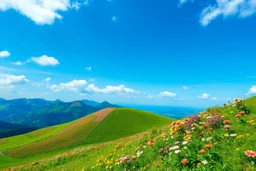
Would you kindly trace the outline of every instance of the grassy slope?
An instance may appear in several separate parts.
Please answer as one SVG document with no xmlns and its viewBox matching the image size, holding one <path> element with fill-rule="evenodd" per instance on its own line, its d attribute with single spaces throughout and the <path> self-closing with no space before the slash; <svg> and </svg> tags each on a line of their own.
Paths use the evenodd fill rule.
<svg viewBox="0 0 256 171">
<path fill-rule="evenodd" d="M 87 139 L 86 141 L 89 142 L 100 143 L 105 142 L 132 135 L 145 131 L 154 127 L 157 127 L 165 125 L 169 123 L 174 120 L 168 118 L 157 115 L 147 112 L 132 109 L 128 109 L 122 108 L 124 109 L 118 109 L 114 110 L 111 114 L 107 116 L 105 120 L 97 127 Z"/>
<path fill-rule="evenodd" d="M 94 122 L 97 117 L 93 114 L 76 121 L 67 125 L 64 124 L 61 129 L 57 126 L 53 131 L 52 127 L 46 128 L 24 135 L 9 138 L 0 140 L 0 150 L 8 150 L 3 153 L 6 155 L 16 157 L 22 157 L 18 162 L 16 158 L 8 157 L 4 157 L 0 155 L 0 168 L 18 164 L 19 163 L 24 163 L 33 161 L 33 156 L 35 160 L 57 153 L 61 151 L 69 150 L 75 144 L 81 142 L 85 145 L 96 143 L 104 142 L 117 139 L 122 137 L 127 136 L 148 130 L 154 126 L 158 127 L 166 124 L 171 123 L 171 119 L 150 113 L 131 109 L 116 109 L 108 115 L 102 123 Z M 128 124 L 129 122 L 133 122 L 132 129 Z M 88 136 L 88 141 L 85 142 L 84 141 Z M 105 134 L 110 135 L 106 138 Z M 40 152 L 44 152 L 45 153 L 36 154 Z M 48 151 L 50 150 L 56 150 L 54 151 Z M 30 157 L 29 155 L 35 155 Z M 65 149 L 58 149 L 63 148 Z"/>
<path fill-rule="evenodd" d="M 167 145 L 173 146 L 178 139 L 180 142 L 184 141 L 184 132 L 177 132 L 177 134 L 170 135 L 170 127 L 164 127 L 156 131 L 154 130 L 148 135 L 133 136 L 133 137 L 111 142 L 111 143 L 99 145 L 89 149 L 83 148 L 79 148 L 69 153 L 70 154 L 65 153 L 55 158 L 51 158 L 43 161 L 39 161 L 37 165 L 32 165 L 30 164 L 22 167 L 22 170 L 85 170 L 106 170 L 106 166 L 112 167 L 112 170 L 122 170 L 131 166 L 138 168 L 138 170 L 145 170 L 145 168 L 149 168 L 151 170 L 165 170 L 170 167 L 174 170 L 189 170 L 193 168 L 195 170 L 225 170 L 227 171 L 256 170 L 256 166 L 251 163 L 254 159 L 246 157 L 244 153 L 247 150 L 252 150 L 256 151 L 256 125 L 248 122 L 254 120 L 256 123 L 256 97 L 246 100 L 244 106 L 251 111 L 250 114 L 245 114 L 240 118 L 236 118 L 235 115 L 238 111 L 237 109 L 230 106 L 226 108 L 221 107 L 213 109 L 213 112 L 223 114 L 225 120 L 230 120 L 231 129 L 228 132 L 223 129 L 223 125 L 221 121 L 219 126 L 212 127 L 213 131 L 207 132 L 209 127 L 205 130 L 201 127 L 198 128 L 203 132 L 203 137 L 198 137 L 197 132 L 192 130 L 192 138 L 187 145 L 180 144 L 182 153 L 169 155 L 169 153 L 159 153 L 158 149 L 163 148 Z M 123 155 L 136 156 L 136 162 L 131 162 L 131 165 L 115 165 L 117 159 Z M 198 162 L 202 162 L 203 160 L 207 160 L 208 164 L 204 165 L 196 166 Z M 181 164 L 181 159 L 185 158 L 189 159 L 186 165 Z M 213 139 L 209 141 L 202 141 L 201 138 L 208 138 L 213 136 Z M 150 147 L 147 142 L 151 139 L 154 141 L 154 145 Z M 211 144 L 212 148 L 208 150 L 203 147 L 207 144 Z M 199 149 L 205 149 L 206 153 L 204 154 L 199 154 Z M 143 151 L 141 156 L 137 157 L 136 151 Z M 207 122 L 205 115 L 201 115 L 201 120 L 206 120 Z M 230 135 L 235 133 L 237 137 L 230 137 Z M 163 137 L 163 133 L 167 133 L 167 137 Z M 187 150 L 183 149 L 185 145 L 188 149 Z"/>
</svg>

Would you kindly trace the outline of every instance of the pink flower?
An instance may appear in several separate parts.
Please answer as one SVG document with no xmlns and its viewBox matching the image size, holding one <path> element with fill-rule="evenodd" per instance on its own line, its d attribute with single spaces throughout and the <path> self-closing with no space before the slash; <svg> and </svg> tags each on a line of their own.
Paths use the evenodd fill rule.
<svg viewBox="0 0 256 171">
<path fill-rule="evenodd" d="M 246 152 L 245 150 L 245 155 L 249 157 L 253 157 L 252 158 L 256 157 L 256 152 L 251 150 L 247 150 Z"/>
<path fill-rule="evenodd" d="M 231 126 L 229 125 L 225 125 L 224 128 L 226 129 L 230 129 Z"/>
<path fill-rule="evenodd" d="M 174 143 L 176 144 L 174 145 L 177 145 L 181 142 L 178 141 Z"/>
<path fill-rule="evenodd" d="M 162 153 L 163 152 L 163 148 L 161 148 L 157 151 L 160 153 Z"/>
</svg>

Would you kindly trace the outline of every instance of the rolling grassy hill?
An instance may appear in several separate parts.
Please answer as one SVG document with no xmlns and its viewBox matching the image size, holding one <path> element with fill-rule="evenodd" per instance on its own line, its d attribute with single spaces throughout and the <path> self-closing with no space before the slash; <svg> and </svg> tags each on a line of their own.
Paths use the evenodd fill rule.
<svg viewBox="0 0 256 171">
<path fill-rule="evenodd" d="M 42 129 L 26 134 L 8 138 L 0 139 L 0 151 L 6 157 L 0 155 L 0 167 L 1 169 L 1 164 L 5 166 L 11 166 L 12 163 L 18 162 L 25 162 L 29 158 L 33 160 L 31 155 L 36 156 L 45 153 L 58 152 L 59 150 L 72 148 L 76 146 L 96 144 L 114 140 L 139 133 L 146 131 L 153 128 L 162 126 L 172 122 L 174 120 L 147 112 L 131 109 L 126 109 L 122 108 L 118 109 L 112 108 L 107 108 L 72 122 Z M 9 164 L 5 162 L 9 160 Z M 127 124 L 132 122 L 134 124 Z"/>
<path fill-rule="evenodd" d="M 233 103 L 218 107 L 210 108 L 206 111 L 199 114 L 178 121 L 174 121 L 170 126 L 166 126 L 146 132 L 107 143 L 80 147 L 74 149 L 59 155 L 15 168 L 19 170 L 73 170 L 117 170 L 188 170 L 196 170 L 200 171 L 207 170 L 240 171 L 244 170 L 252 171 L 256 169 L 256 96 L 245 101 L 237 100 Z M 98 134 L 104 131 L 99 128 Z M 114 115 L 118 115 L 118 111 L 114 111 Z M 97 135 L 90 134 L 93 137 L 97 137 Z M 108 123 L 107 118 L 104 122 Z"/>
</svg>

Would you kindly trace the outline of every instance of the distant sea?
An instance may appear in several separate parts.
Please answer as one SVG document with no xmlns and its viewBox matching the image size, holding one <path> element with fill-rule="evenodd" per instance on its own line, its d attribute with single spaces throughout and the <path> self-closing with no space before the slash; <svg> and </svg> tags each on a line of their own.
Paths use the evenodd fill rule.
<svg viewBox="0 0 256 171">
<path fill-rule="evenodd" d="M 139 105 L 126 105 L 126 107 L 128 107 L 133 108 L 150 112 L 158 114 L 164 116 L 172 118 L 179 119 L 187 117 L 192 115 L 197 114 L 205 110 L 205 108 L 201 108 L 187 107 L 181 107 L 163 106 L 157 106 Z"/>
</svg>

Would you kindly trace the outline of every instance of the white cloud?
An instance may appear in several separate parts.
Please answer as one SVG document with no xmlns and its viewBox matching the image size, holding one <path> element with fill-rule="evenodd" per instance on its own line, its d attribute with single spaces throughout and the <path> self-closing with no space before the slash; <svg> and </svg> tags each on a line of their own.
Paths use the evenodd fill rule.
<svg viewBox="0 0 256 171">
<path fill-rule="evenodd" d="M 94 82 L 96 80 L 92 78 L 88 80 L 90 81 L 88 82 Z"/>
<path fill-rule="evenodd" d="M 51 78 L 49 77 L 47 77 L 44 81 L 46 84 L 47 88 L 51 87 L 50 86 L 49 81 L 50 83 Z"/>
<path fill-rule="evenodd" d="M 16 85 L 28 83 L 29 81 L 24 75 L 16 76 L 16 75 L 0 74 L 0 85 L 1 87 L 12 88 Z"/>
<path fill-rule="evenodd" d="M 202 94 L 202 95 L 197 98 L 203 99 L 207 99 L 211 96 L 209 94 L 205 93 Z"/>
<path fill-rule="evenodd" d="M 53 57 L 50 57 L 46 55 L 44 55 L 40 57 L 32 57 L 31 60 L 39 65 L 44 66 L 54 66 L 59 64 L 59 61 Z"/>
<path fill-rule="evenodd" d="M 189 90 L 190 88 L 186 86 L 182 86 L 182 89 L 185 90 Z"/>
<path fill-rule="evenodd" d="M 201 14 L 200 23 L 205 26 L 209 24 L 210 22 L 220 16 L 222 16 L 225 18 L 229 16 L 232 16 L 237 15 L 240 17 L 247 17 L 252 15 L 256 13 L 256 0 L 217 0 L 216 4 L 215 5 L 211 5 L 207 7 L 203 10 Z"/>
<path fill-rule="evenodd" d="M 80 93 L 87 83 L 85 80 L 73 80 L 73 81 L 66 83 L 62 83 L 59 85 L 53 85 L 49 86 L 50 89 L 55 92 L 58 92 L 67 90 L 76 92 Z"/>
<path fill-rule="evenodd" d="M 159 95 L 162 97 L 176 97 L 177 95 L 177 94 L 167 91 L 163 91 L 165 92 L 161 92 Z"/>
<path fill-rule="evenodd" d="M 92 67 L 90 66 L 88 67 L 85 68 L 85 69 L 90 72 L 92 71 Z"/>
<path fill-rule="evenodd" d="M 9 57 L 11 54 L 10 52 L 7 51 L 2 51 L 0 52 L 0 58 L 6 58 L 6 57 Z M 1 4 L 1 2 L 0 3 Z M 2 9 L 0 8 L 0 9 Z M 1 7 L 1 6 L 0 7 Z"/>
<path fill-rule="evenodd" d="M 43 25 L 47 24 L 49 25 L 54 23 L 55 19 L 62 19 L 62 14 L 61 16 L 59 12 L 63 12 L 73 8 L 77 10 L 79 9 L 81 5 L 87 5 L 89 1 L 85 0 L 84 3 L 74 2 L 71 3 L 70 0 L 1 0 L 0 3 L 0 11 L 4 12 L 8 10 L 13 9 L 23 15 L 27 17 L 39 25 Z"/>
<path fill-rule="evenodd" d="M 249 90 L 246 95 L 256 94 L 256 85 L 252 86 Z"/>
<path fill-rule="evenodd" d="M 76 9 L 74 10 L 79 10 L 81 5 L 82 5 L 82 4 L 76 1 L 76 2 L 71 3 L 71 6 L 69 7 Z"/>
<path fill-rule="evenodd" d="M 12 62 L 11 64 L 19 66 L 25 64 L 22 62 L 18 61 L 16 62 Z"/>
<path fill-rule="evenodd" d="M 95 93 L 110 94 L 114 94 L 123 95 L 127 94 L 140 93 L 138 92 L 133 89 L 125 87 L 125 85 L 121 84 L 123 85 L 115 86 L 111 86 L 109 85 L 102 89 L 101 89 L 97 87 L 93 84 L 91 84 L 85 89 L 85 93 Z"/>
<path fill-rule="evenodd" d="M 211 97 L 211 100 L 216 101 L 219 99 L 217 97 L 213 97 L 212 99 Z"/>
</svg>

